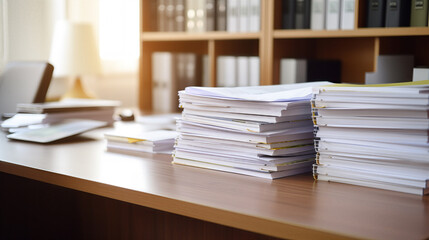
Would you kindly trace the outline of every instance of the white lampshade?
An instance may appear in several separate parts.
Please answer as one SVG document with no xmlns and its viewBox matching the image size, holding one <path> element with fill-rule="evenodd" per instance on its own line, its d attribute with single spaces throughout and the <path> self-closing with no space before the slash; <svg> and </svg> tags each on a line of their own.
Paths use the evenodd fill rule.
<svg viewBox="0 0 429 240">
<path fill-rule="evenodd" d="M 80 76 L 88 74 L 96 74 L 100 72 L 100 61 L 96 42 L 92 26 L 87 23 L 81 23 L 66 21 L 60 21 L 55 26 L 50 58 L 50 63 L 54 65 L 54 76 Z"/>
</svg>

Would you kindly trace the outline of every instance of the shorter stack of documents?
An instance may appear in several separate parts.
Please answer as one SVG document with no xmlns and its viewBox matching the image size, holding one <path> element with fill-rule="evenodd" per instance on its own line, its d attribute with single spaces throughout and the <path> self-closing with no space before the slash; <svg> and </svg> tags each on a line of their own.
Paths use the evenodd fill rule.
<svg viewBox="0 0 429 240">
<path fill-rule="evenodd" d="M 225 88 L 189 87 L 179 93 L 180 105 L 183 109 L 182 118 L 176 122 L 179 135 L 176 142 L 173 163 L 272 179 L 288 176 L 311 171 L 314 162 L 313 125 L 311 118 L 311 100 L 312 86 L 327 84 L 327 82 L 311 83 L 287 85 Z"/>
<path fill-rule="evenodd" d="M 385 189 L 422 195 L 429 193 L 429 113 L 429 81 L 421 81 L 395 84 L 379 85 L 332 85 L 315 88 L 315 94 L 313 100 L 313 108 L 316 138 L 317 162 L 314 168 L 314 175 L 319 180 L 339 182 Z"/>
<path fill-rule="evenodd" d="M 177 134 L 175 131 L 163 130 L 157 130 L 145 132 L 133 131 L 124 131 L 117 130 L 105 133 L 105 137 L 107 140 L 107 149 L 108 151 L 126 154 L 137 155 L 144 152 L 157 153 L 161 153 L 172 154 L 174 144 Z"/>
<path fill-rule="evenodd" d="M 4 129 L 9 129 L 26 127 L 31 125 L 40 124 L 52 124 L 61 122 L 70 119 L 80 119 L 102 121 L 109 125 L 114 121 L 113 116 L 116 108 L 120 105 L 120 101 L 87 99 L 67 99 L 57 102 L 36 103 L 24 104 L 17 104 L 17 113 L 11 118 L 3 122 L 1 126 Z"/>
</svg>

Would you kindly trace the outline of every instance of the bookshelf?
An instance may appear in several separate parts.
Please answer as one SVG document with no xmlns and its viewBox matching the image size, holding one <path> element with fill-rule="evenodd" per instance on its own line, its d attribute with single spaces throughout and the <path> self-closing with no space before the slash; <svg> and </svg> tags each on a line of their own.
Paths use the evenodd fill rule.
<svg viewBox="0 0 429 240">
<path fill-rule="evenodd" d="M 237 55 L 259 56 L 260 60 L 260 85 L 279 84 L 280 58 L 304 58 L 339 59 L 342 63 L 342 82 L 364 83 L 365 72 L 371 72 L 376 70 L 376 62 L 377 56 L 385 54 L 411 54 L 415 56 L 415 66 L 429 66 L 429 38 L 429 27 L 368 28 L 365 27 L 366 11 L 366 0 L 355 0 L 355 30 L 289 30 L 281 29 L 281 8 L 282 0 L 261 0 L 260 14 L 261 18 L 260 32 L 252 33 L 233 33 L 221 31 L 214 31 L 198 33 L 180 32 L 155 32 L 153 25 L 153 7 L 150 0 L 141 0 L 141 25 L 140 34 L 141 54 L 140 63 L 139 106 L 142 111 L 150 111 L 152 107 L 152 75 L 151 54 L 156 51 L 189 52 L 208 55 L 209 61 L 209 75 L 211 86 L 216 86 L 217 57 L 223 55 Z"/>
</svg>

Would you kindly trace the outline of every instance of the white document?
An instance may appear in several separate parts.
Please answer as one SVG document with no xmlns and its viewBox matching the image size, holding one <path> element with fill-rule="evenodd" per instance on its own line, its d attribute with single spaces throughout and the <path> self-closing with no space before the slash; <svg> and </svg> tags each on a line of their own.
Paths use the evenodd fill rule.
<svg viewBox="0 0 429 240">
<path fill-rule="evenodd" d="M 78 119 L 68 120 L 60 123 L 49 125 L 51 126 L 41 128 L 24 130 L 11 134 L 7 135 L 8 138 L 18 140 L 28 141 L 42 143 L 47 143 L 62 139 L 82 133 L 96 128 L 102 127 L 107 125 L 107 123 L 99 121 Z"/>
<path fill-rule="evenodd" d="M 173 163 L 178 164 L 203 168 L 221 171 L 235 173 L 245 175 L 270 179 L 274 179 L 289 176 L 311 171 L 311 165 L 306 165 L 302 167 L 290 169 L 282 171 L 268 171 L 270 170 L 260 171 L 253 170 L 238 168 L 240 167 L 229 166 L 218 164 L 213 164 L 205 162 L 196 161 L 178 158 L 174 158 Z"/>
</svg>

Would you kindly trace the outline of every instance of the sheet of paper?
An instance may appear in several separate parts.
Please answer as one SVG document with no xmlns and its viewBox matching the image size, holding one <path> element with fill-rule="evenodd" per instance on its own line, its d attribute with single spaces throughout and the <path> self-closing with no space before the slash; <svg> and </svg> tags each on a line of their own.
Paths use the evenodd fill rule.
<svg viewBox="0 0 429 240">
<path fill-rule="evenodd" d="M 51 142 L 72 136 L 100 127 L 106 126 L 108 124 L 106 122 L 90 120 L 79 120 L 75 119 L 73 120 L 69 120 L 59 123 L 51 125 L 47 127 L 22 131 L 7 135 L 8 138 L 18 140 L 28 141 L 42 143 L 47 143 Z"/>
<path fill-rule="evenodd" d="M 312 92 L 312 88 L 316 86 L 322 86 L 332 84 L 329 82 L 311 82 L 309 83 L 290 84 L 282 85 L 259 86 L 223 88 L 215 87 L 188 87 L 185 89 L 186 93 L 203 96 L 214 98 L 243 100 L 276 102 L 306 100 L 310 99 Z"/>
</svg>

